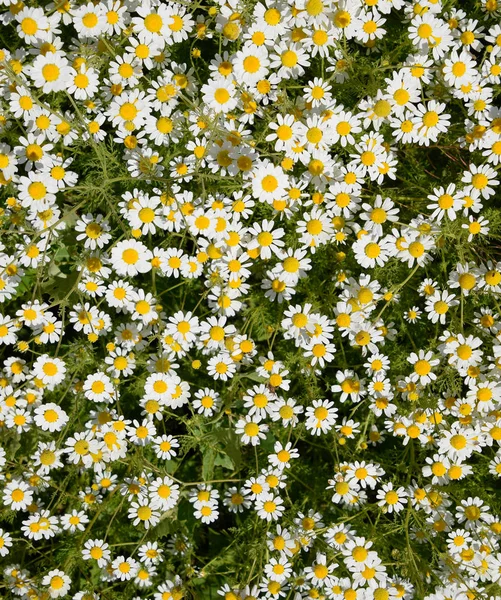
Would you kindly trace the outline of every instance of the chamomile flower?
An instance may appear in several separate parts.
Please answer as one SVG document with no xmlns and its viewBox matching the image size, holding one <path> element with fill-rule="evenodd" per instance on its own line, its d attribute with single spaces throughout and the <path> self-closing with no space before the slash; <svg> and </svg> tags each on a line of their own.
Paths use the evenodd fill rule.
<svg viewBox="0 0 501 600">
<path fill-rule="evenodd" d="M 337 417 L 337 410 L 334 406 L 334 403 L 327 400 L 314 400 L 312 406 L 306 408 L 306 427 L 312 435 L 320 435 L 329 431 L 335 424 Z"/>
<path fill-rule="evenodd" d="M 71 585 L 71 579 L 65 572 L 58 569 L 55 569 L 48 572 L 42 579 L 42 585 L 47 587 L 48 594 L 52 598 L 56 598 L 64 596 L 68 593 Z"/>
<path fill-rule="evenodd" d="M 146 542 L 145 544 L 141 545 L 138 551 L 141 561 L 147 565 L 155 565 L 161 562 L 163 558 L 163 549 L 159 547 L 158 542 Z"/>
<path fill-rule="evenodd" d="M 151 265 L 152 253 L 143 243 L 135 240 L 120 241 L 111 251 L 111 259 L 113 267 L 118 275 L 129 276 L 137 275 L 139 273 L 145 273 L 151 270 Z"/>
<path fill-rule="evenodd" d="M 280 442 L 276 442 L 274 446 L 274 454 L 269 455 L 268 459 L 271 465 L 280 469 L 290 468 L 290 460 L 299 457 L 299 453 L 296 449 L 292 448 L 292 445 L 289 441 L 284 447 Z"/>
<path fill-rule="evenodd" d="M 490 197 L 495 193 L 494 186 L 499 185 L 499 180 L 496 179 L 496 171 L 488 165 L 484 165 L 478 166 L 474 164 L 471 164 L 468 171 L 465 171 L 461 181 L 467 184 L 465 191 L 476 191 L 486 199 Z"/>
<path fill-rule="evenodd" d="M 468 223 L 463 223 L 462 228 L 468 230 L 468 237 L 467 241 L 470 242 L 477 236 L 482 235 L 488 235 L 490 228 L 488 227 L 489 221 L 483 217 L 475 218 L 470 215 Z"/>
<path fill-rule="evenodd" d="M 121 581 L 126 581 L 130 580 L 135 577 L 139 569 L 139 565 L 136 560 L 131 557 L 126 558 L 125 556 L 121 555 L 112 560 L 111 567 L 113 569 L 113 573 L 116 578 Z"/>
<path fill-rule="evenodd" d="M 89 399 L 97 403 L 101 402 L 108 403 L 112 402 L 115 396 L 115 389 L 109 377 L 104 372 L 98 372 L 88 376 L 84 382 L 83 389 L 85 396 Z"/>
<path fill-rule="evenodd" d="M 136 526 L 141 523 L 146 529 L 153 526 L 159 522 L 160 513 L 152 508 L 152 505 L 145 499 L 140 499 L 139 502 L 132 502 L 128 512 L 129 519 L 133 520 L 133 525 Z"/>
<path fill-rule="evenodd" d="M 433 352 L 431 351 L 426 352 L 423 350 L 419 350 L 418 353 L 411 353 L 407 360 L 413 367 L 413 372 L 410 376 L 410 380 L 418 382 L 422 385 L 426 385 L 437 378 L 436 374 L 433 371 L 433 367 L 437 366 L 441 360 L 437 358 L 433 358 Z"/>
<path fill-rule="evenodd" d="M 83 63 L 78 70 L 72 68 L 69 74 L 69 85 L 67 90 L 69 94 L 73 95 L 78 100 L 85 100 L 92 97 L 97 93 L 99 86 L 99 74 L 91 67 L 87 68 Z"/>
<path fill-rule="evenodd" d="M 252 182 L 252 188 L 253 196 L 258 200 L 266 202 L 271 202 L 274 200 L 283 198 L 285 196 L 287 184 L 287 177 L 281 168 L 268 163 L 264 163 L 256 168 Z"/>
<path fill-rule="evenodd" d="M 472 335 L 466 336 L 459 334 L 455 339 L 447 343 L 445 351 L 449 356 L 448 363 L 454 365 L 459 369 L 465 369 L 471 366 L 475 366 L 479 364 L 483 355 L 483 351 L 479 349 L 482 344 L 482 340 L 479 338 Z"/>
<path fill-rule="evenodd" d="M 195 518 L 200 520 L 203 524 L 209 524 L 217 520 L 219 516 L 218 506 L 216 502 L 208 502 L 196 508 L 194 514 Z"/>
<path fill-rule="evenodd" d="M 450 124 L 450 115 L 444 112 L 446 105 L 431 99 L 426 106 L 421 103 L 413 109 L 414 116 L 410 119 L 416 127 L 415 139 L 419 145 L 428 145 L 432 142 L 436 142 L 440 133 L 446 132 Z"/>
<path fill-rule="evenodd" d="M 84 247 L 94 250 L 98 248 L 102 248 L 109 243 L 111 236 L 109 233 L 110 227 L 102 214 L 99 214 L 94 217 L 91 213 L 82 216 L 75 226 L 75 229 L 78 233 L 77 240 L 84 240 Z"/>
<path fill-rule="evenodd" d="M 377 265 L 382 266 L 388 261 L 389 257 L 385 245 L 379 241 L 377 236 L 368 234 L 361 237 L 353 246 L 353 250 L 355 254 L 355 258 L 360 265 L 364 268 L 373 268 Z"/>
<path fill-rule="evenodd" d="M 148 489 L 149 495 L 153 507 L 162 511 L 167 511 L 174 507 L 177 503 L 180 496 L 179 485 L 175 484 L 173 480 L 166 476 L 162 478 L 158 478 L 151 483 Z"/>
<path fill-rule="evenodd" d="M 262 259 L 267 259 L 271 258 L 272 254 L 279 254 L 285 243 L 281 239 L 285 233 L 284 229 L 280 228 L 274 229 L 274 222 L 265 220 L 260 223 L 256 223 L 249 229 L 248 234 L 252 236 L 248 246 L 249 250 L 258 249 Z"/>
<path fill-rule="evenodd" d="M 54 432 L 57 431 L 61 431 L 68 421 L 69 419 L 68 414 L 55 403 L 44 403 L 46 404 L 41 404 L 34 409 L 34 423 L 44 431 Z"/>
<path fill-rule="evenodd" d="M 265 575 L 271 579 L 269 580 L 275 581 L 279 583 L 284 582 L 291 576 L 292 571 L 292 567 L 290 563 L 285 556 L 282 556 L 277 559 L 272 557 L 269 562 L 264 566 Z"/>
<path fill-rule="evenodd" d="M 235 430 L 236 434 L 241 436 L 242 444 L 251 444 L 252 446 L 256 446 L 260 444 L 261 440 L 265 439 L 269 426 L 262 422 L 261 417 L 248 415 L 237 422 Z"/>
<path fill-rule="evenodd" d="M 294 427 L 299 422 L 299 415 L 304 412 L 304 407 L 298 404 L 295 399 L 291 398 L 285 399 L 280 398 L 271 404 L 271 413 L 270 415 L 273 421 L 281 420 L 284 427 L 288 427 L 290 425 Z"/>
<path fill-rule="evenodd" d="M 403 510 L 407 502 L 407 493 L 403 487 L 396 488 L 395 490 L 392 483 L 386 483 L 377 492 L 378 505 L 384 508 L 389 513 L 397 513 Z"/>
<path fill-rule="evenodd" d="M 216 380 L 221 379 L 219 380 L 226 381 L 232 378 L 236 372 L 237 368 L 235 363 L 229 355 L 225 353 L 221 353 L 210 358 L 207 365 L 207 373 Z"/>
<path fill-rule="evenodd" d="M 72 512 L 66 514 L 61 517 L 61 525 L 63 529 L 72 533 L 79 531 L 85 531 L 85 526 L 89 523 L 90 519 L 89 518 L 84 511 L 73 510 Z"/>
<path fill-rule="evenodd" d="M 69 85 L 71 74 L 71 69 L 67 60 L 63 53 L 51 53 L 38 55 L 29 69 L 29 74 L 35 86 L 40 89 L 46 94 L 52 92 L 56 92 L 64 90 Z"/>
<path fill-rule="evenodd" d="M 304 88 L 305 98 L 306 102 L 311 103 L 313 107 L 316 107 L 329 104 L 332 99 L 332 93 L 331 95 L 332 85 L 320 78 L 316 77 L 309 82 L 306 88 Z M 312 39 L 313 43 L 321 37 L 320 29 L 313 33 Z"/>
<path fill-rule="evenodd" d="M 238 100 L 235 87 L 231 81 L 221 77 L 218 77 L 201 87 L 201 92 L 203 95 L 203 100 L 205 104 L 217 113 L 227 113 L 236 107 Z"/>
<path fill-rule="evenodd" d="M 280 518 L 284 512 L 283 499 L 272 493 L 267 493 L 256 498 L 255 507 L 257 513 L 260 518 L 269 522 L 274 521 Z"/>
<path fill-rule="evenodd" d="M 213 416 L 220 406 L 221 402 L 220 396 L 216 391 L 207 388 L 196 391 L 194 395 L 193 407 L 199 413 L 207 417 Z"/>
<path fill-rule="evenodd" d="M 12 539 L 10 534 L 2 529 L 0 529 L 0 556 L 6 556 L 10 551 L 10 547 L 12 547 Z"/>
<path fill-rule="evenodd" d="M 305 73 L 304 67 L 309 66 L 310 61 L 306 52 L 297 43 L 287 44 L 285 41 L 278 44 L 274 47 L 273 52 L 270 57 L 270 68 L 274 69 L 278 67 L 277 74 L 279 78 L 286 79 L 297 78 L 301 76 Z"/>
<path fill-rule="evenodd" d="M 414 323 L 418 321 L 422 313 L 422 311 L 417 306 L 413 306 L 408 310 L 404 313 L 404 319 L 410 323 Z"/>
<path fill-rule="evenodd" d="M 457 508 L 456 517 L 459 523 L 463 525 L 467 530 L 473 530 L 482 522 L 488 522 L 490 515 L 489 510 L 489 506 L 486 505 L 483 500 L 478 497 L 468 497 L 467 499 L 463 499 Z"/>
<path fill-rule="evenodd" d="M 13 479 L 4 487 L 2 500 L 3 504 L 15 511 L 24 510 L 30 505 L 33 499 L 33 492 L 28 484 L 21 480 Z"/>
<path fill-rule="evenodd" d="M 464 50 L 459 55 L 457 51 L 453 50 L 449 58 L 445 60 L 443 71 L 445 81 L 450 85 L 458 88 L 473 83 L 477 78 L 476 63 L 471 54 Z"/>
<path fill-rule="evenodd" d="M 439 443 L 438 449 L 441 454 L 446 454 L 453 460 L 465 460 L 470 456 L 478 445 L 478 437 L 473 429 L 468 428 L 464 428 L 459 424 L 454 424 L 451 429 L 442 431 Z"/>
<path fill-rule="evenodd" d="M 434 323 L 440 322 L 441 324 L 445 324 L 448 312 L 452 307 L 457 306 L 459 302 L 454 294 L 452 294 L 447 291 L 437 291 L 426 297 L 425 310 L 428 314 L 428 318 Z"/>
<path fill-rule="evenodd" d="M 266 47 L 260 47 L 248 44 L 243 50 L 236 53 L 233 63 L 233 69 L 236 79 L 246 83 L 248 85 L 252 85 L 267 76 L 269 63 L 268 54 Z"/>
</svg>

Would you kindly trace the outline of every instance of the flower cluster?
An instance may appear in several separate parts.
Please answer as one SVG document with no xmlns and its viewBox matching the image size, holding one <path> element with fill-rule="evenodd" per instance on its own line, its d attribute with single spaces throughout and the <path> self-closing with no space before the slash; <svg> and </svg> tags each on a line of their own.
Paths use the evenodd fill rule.
<svg viewBox="0 0 501 600">
<path fill-rule="evenodd" d="M 216 0 L 206 3 L 163 0 L 108 0 L 35 3 L 1 0 L 0 95 L 0 368 L 0 556 L 7 558 L 2 589 L 18 598 L 98 600 L 112 597 L 161 600 L 220 596 L 226 600 L 329 598 L 334 600 L 451 599 L 495 598 L 501 594 L 501 502 L 493 492 L 501 476 L 501 211 L 497 200 L 501 162 L 501 7 L 496 0 Z"/>
</svg>

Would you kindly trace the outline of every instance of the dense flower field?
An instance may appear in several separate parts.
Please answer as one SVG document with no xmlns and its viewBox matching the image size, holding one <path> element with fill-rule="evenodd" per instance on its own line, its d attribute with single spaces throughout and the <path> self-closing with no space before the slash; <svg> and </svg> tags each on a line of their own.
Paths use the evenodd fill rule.
<svg viewBox="0 0 501 600">
<path fill-rule="evenodd" d="M 31 600 L 65 597 L 76 600 L 195 599 L 469 600 L 501 598 L 501 199 L 499 193 L 501 158 L 501 5 L 498 0 L 119 0 L 32 2 L 0 0 L 0 515 L 1 597 Z"/>
</svg>

